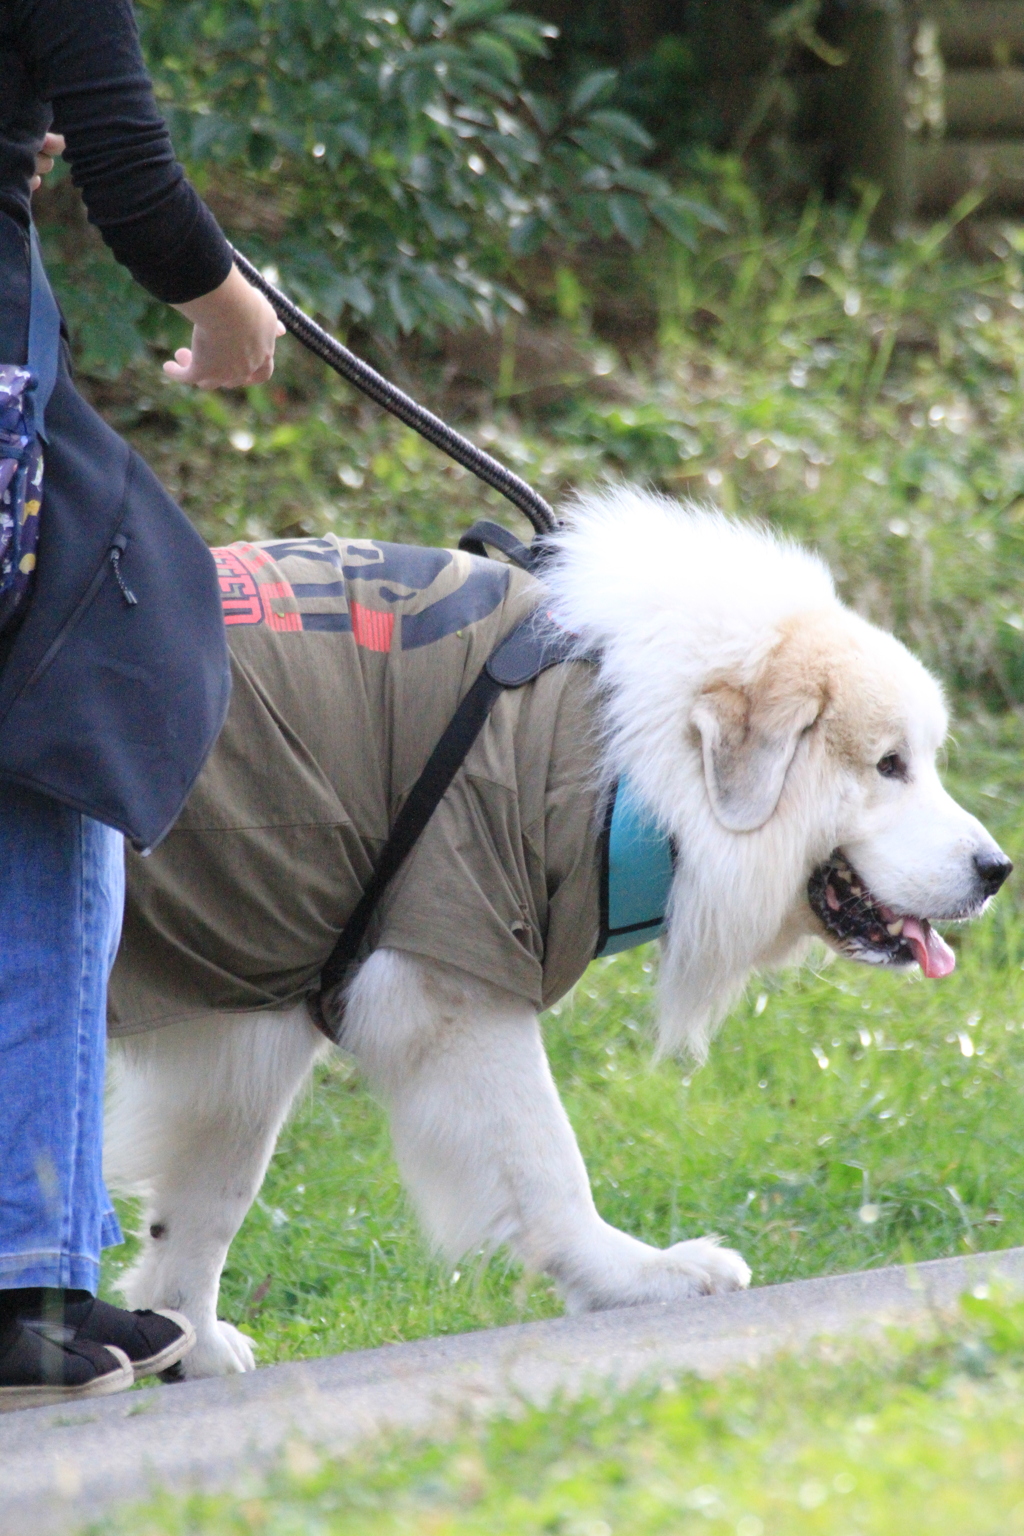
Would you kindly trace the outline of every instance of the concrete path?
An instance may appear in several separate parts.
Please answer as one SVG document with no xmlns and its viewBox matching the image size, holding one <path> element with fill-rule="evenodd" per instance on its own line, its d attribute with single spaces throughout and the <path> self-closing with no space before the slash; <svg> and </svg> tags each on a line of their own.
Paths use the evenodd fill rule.
<svg viewBox="0 0 1024 1536">
<path fill-rule="evenodd" d="M 0 1416 L 0 1536 L 42 1536 L 68 1532 L 128 1501 L 143 1499 L 155 1488 L 230 1487 L 267 1468 L 296 1440 L 337 1453 L 381 1429 L 441 1432 L 465 1413 L 482 1413 L 515 1401 L 545 1402 L 553 1392 L 613 1381 L 621 1385 L 689 1370 L 709 1374 L 805 1343 L 818 1335 L 862 1335 L 891 1323 L 908 1323 L 954 1305 L 961 1292 L 998 1276 L 1024 1286 L 1024 1247 L 993 1254 L 772 1286 L 672 1307 L 653 1306 L 483 1331 L 267 1368 L 254 1374 L 136 1392 L 73 1407 L 35 1409 Z"/>
</svg>

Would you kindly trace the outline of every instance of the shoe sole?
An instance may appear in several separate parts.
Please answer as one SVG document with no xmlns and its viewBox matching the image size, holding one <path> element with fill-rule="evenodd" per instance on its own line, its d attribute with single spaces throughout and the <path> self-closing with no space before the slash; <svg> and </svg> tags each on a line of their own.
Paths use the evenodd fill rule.
<svg viewBox="0 0 1024 1536">
<path fill-rule="evenodd" d="M 169 1320 L 182 1330 L 182 1335 L 171 1343 L 162 1351 L 148 1358 L 132 1362 L 135 1382 L 146 1376 L 160 1374 L 172 1368 L 190 1352 L 196 1343 L 196 1331 L 190 1321 L 181 1313 L 167 1309 L 154 1309 L 156 1314 Z"/>
<path fill-rule="evenodd" d="M 57 1384 L 0 1387 L 0 1413 L 19 1409 L 75 1402 L 114 1394 L 129 1389 L 136 1379 L 132 1363 L 120 1348 L 113 1346 L 103 1346 L 119 1361 L 117 1369 L 78 1386 L 61 1386 Z"/>
</svg>

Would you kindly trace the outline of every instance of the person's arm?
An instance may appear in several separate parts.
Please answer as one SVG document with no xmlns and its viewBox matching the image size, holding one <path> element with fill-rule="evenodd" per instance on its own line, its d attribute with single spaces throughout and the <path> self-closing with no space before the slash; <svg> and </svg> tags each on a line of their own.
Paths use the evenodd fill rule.
<svg viewBox="0 0 1024 1536">
<path fill-rule="evenodd" d="M 262 381 L 272 372 L 275 336 L 282 333 L 270 305 L 234 269 L 230 246 L 176 160 L 146 72 L 130 0 L 11 0 L 38 94 L 53 104 L 53 129 L 63 135 L 73 180 L 82 192 L 88 215 L 116 256 L 153 295 L 181 309 L 194 323 L 193 348 L 181 350 L 167 371 L 184 382 L 230 386 Z"/>
<path fill-rule="evenodd" d="M 272 374 L 274 344 L 285 329 L 260 296 L 233 266 L 224 282 L 212 293 L 174 307 L 193 322 L 193 347 L 177 349 L 175 360 L 165 362 L 164 369 L 175 380 L 208 388 L 265 382 Z M 53 168 L 55 158 L 63 154 L 66 144 L 61 134 L 47 133 L 36 157 L 36 171 L 30 182 L 30 191 L 35 191 Z"/>
</svg>

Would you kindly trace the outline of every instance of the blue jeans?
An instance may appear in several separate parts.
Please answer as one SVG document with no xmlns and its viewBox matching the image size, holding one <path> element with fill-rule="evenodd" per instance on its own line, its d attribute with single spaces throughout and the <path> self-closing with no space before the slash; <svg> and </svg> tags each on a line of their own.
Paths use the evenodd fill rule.
<svg viewBox="0 0 1024 1536">
<path fill-rule="evenodd" d="M 123 1241 L 102 1177 L 102 1131 L 107 981 L 120 934 L 124 886 L 123 839 L 118 832 L 37 793 L 0 781 L 0 1289 L 33 1286 L 97 1289 L 100 1249 Z"/>
</svg>

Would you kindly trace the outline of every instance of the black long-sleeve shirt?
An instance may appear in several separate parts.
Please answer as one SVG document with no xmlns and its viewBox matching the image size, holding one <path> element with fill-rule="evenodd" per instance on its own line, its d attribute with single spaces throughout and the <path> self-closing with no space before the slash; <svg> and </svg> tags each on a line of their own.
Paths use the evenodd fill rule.
<svg viewBox="0 0 1024 1536">
<path fill-rule="evenodd" d="M 2 0 L 0 7 L 0 210 L 29 227 L 29 183 L 36 153 L 48 128 L 64 134 L 73 182 L 82 192 L 88 214 L 115 255 L 152 294 L 167 302 L 182 303 L 211 291 L 227 277 L 231 264 L 230 248 L 212 215 L 185 177 L 156 104 L 142 55 L 131 0 Z"/>
</svg>

